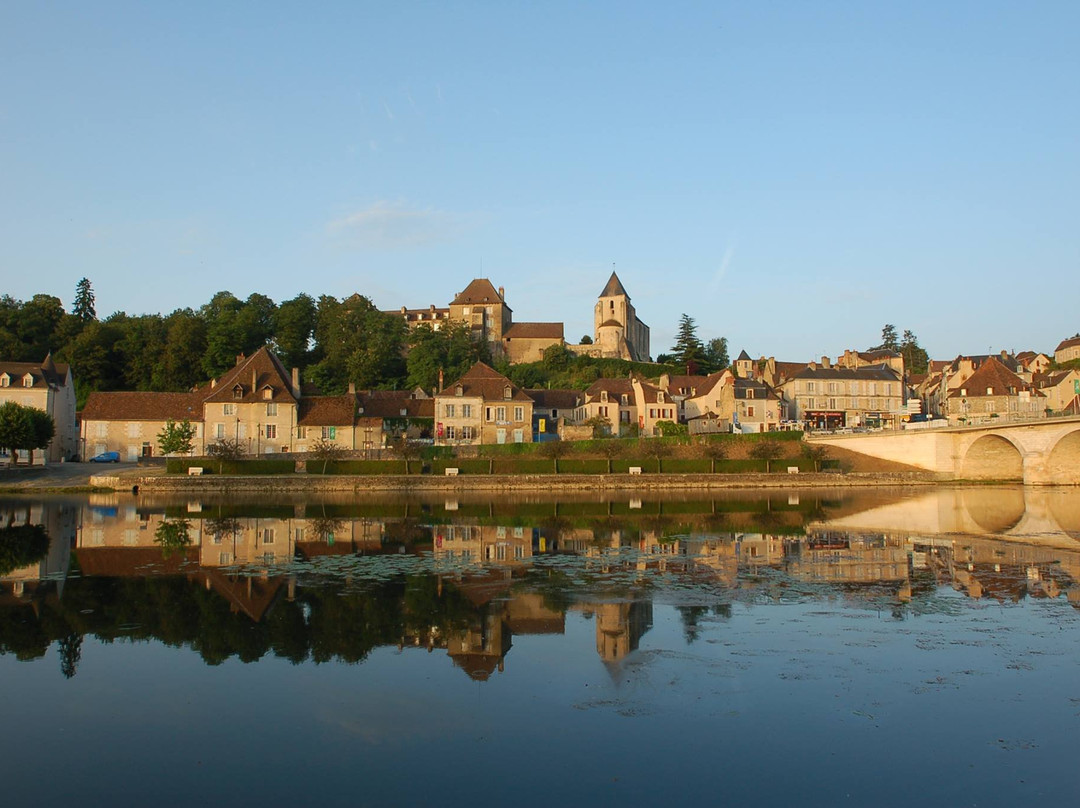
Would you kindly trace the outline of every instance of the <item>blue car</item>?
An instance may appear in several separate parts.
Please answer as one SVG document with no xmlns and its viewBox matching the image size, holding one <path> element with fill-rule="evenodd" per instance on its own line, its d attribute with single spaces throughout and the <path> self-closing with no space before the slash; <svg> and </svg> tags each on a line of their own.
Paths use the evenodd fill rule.
<svg viewBox="0 0 1080 808">
<path fill-rule="evenodd" d="M 90 458 L 88 462 L 99 463 L 110 463 L 108 462 L 116 463 L 120 462 L 120 456 L 118 452 L 114 451 L 107 451 Z"/>
</svg>

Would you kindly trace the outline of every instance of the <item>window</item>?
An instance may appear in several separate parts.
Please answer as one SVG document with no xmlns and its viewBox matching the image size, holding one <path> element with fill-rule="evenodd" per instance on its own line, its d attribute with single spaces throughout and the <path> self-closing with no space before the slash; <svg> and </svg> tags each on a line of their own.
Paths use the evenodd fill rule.
<svg viewBox="0 0 1080 808">
<path fill-rule="evenodd" d="M 755 397 L 755 391 L 752 389 L 747 389 L 746 392 L 746 398 L 749 399 L 754 399 Z"/>
<path fill-rule="evenodd" d="M 275 541 L 276 532 L 274 528 L 264 528 L 262 532 L 262 544 L 273 544 Z"/>
<path fill-rule="evenodd" d="M 26 389 L 32 387 L 34 382 L 31 374 L 26 374 L 23 378 L 23 385 Z"/>
<path fill-rule="evenodd" d="M 508 400 L 512 398 L 512 388 L 508 385 L 504 387 L 503 398 Z"/>
<path fill-rule="evenodd" d="M 273 395 L 273 390 L 267 386 L 263 391 L 263 396 L 262 396 L 264 400 L 268 400 L 272 399 Z"/>
<path fill-rule="evenodd" d="M 225 403 L 223 406 L 223 416 L 230 416 L 234 415 L 234 411 L 235 407 L 232 403 Z"/>
<path fill-rule="evenodd" d="M 603 389 L 600 393 L 600 401 L 605 404 L 608 400 L 608 392 Z"/>
<path fill-rule="evenodd" d="M 456 416 L 456 405 L 452 404 L 446 404 L 444 408 L 445 412 L 445 417 L 452 418 Z"/>
<path fill-rule="evenodd" d="M 471 440 L 475 438 L 474 432 L 474 428 L 471 426 L 466 425 L 466 426 L 461 427 L 461 435 L 462 439 L 467 440 Z"/>
<path fill-rule="evenodd" d="M 461 408 L 462 411 L 461 414 L 463 418 L 472 418 L 472 404 L 463 404 Z"/>
<path fill-rule="evenodd" d="M 217 423 L 215 429 L 215 437 L 217 440 L 221 440 L 225 438 L 225 425 L 221 423 Z"/>
<path fill-rule="evenodd" d="M 628 404 L 628 398 L 626 394 L 621 394 L 620 398 L 620 402 L 623 406 L 627 406 Z"/>
<path fill-rule="evenodd" d="M 747 417 L 752 418 L 755 416 L 755 410 L 754 406 L 750 405 L 751 406 L 747 406 Z"/>
<path fill-rule="evenodd" d="M 828 382 L 828 393 L 837 393 L 837 384 L 834 382 Z"/>
<path fill-rule="evenodd" d="M 276 402 L 272 402 L 266 404 L 266 414 L 269 416 L 276 416 L 278 413 L 278 406 Z"/>
<path fill-rule="evenodd" d="M 336 427 L 330 426 L 323 426 L 321 432 L 321 437 L 325 440 L 336 440 Z"/>
<path fill-rule="evenodd" d="M 99 422 L 97 425 L 97 435 L 99 438 L 103 438 L 107 436 L 108 426 L 105 422 Z"/>
<path fill-rule="evenodd" d="M 458 384 L 455 389 L 455 395 L 459 397 L 463 396 L 463 386 L 460 384 Z"/>
<path fill-rule="evenodd" d="M 277 438 L 277 429 L 275 424 L 268 424 L 265 426 L 266 434 L 266 438 L 271 440 Z"/>
<path fill-rule="evenodd" d="M 238 385 L 233 388 L 233 399 L 243 399 L 243 388 Z"/>
<path fill-rule="evenodd" d="M 492 420 L 492 408 L 487 406 L 485 414 L 486 421 L 491 422 Z"/>
<path fill-rule="evenodd" d="M 10 383 L 10 377 L 6 374 L 0 375 L 0 387 L 8 387 Z"/>
<path fill-rule="evenodd" d="M 657 395 L 657 403 L 664 403 L 664 393 L 662 392 L 658 392 Z"/>
<path fill-rule="evenodd" d="M 129 422 L 127 426 L 127 435 L 130 437 L 137 437 L 141 436 L 141 424 L 136 422 Z"/>
<path fill-rule="evenodd" d="M 305 539 L 305 528 L 301 527 L 296 527 L 294 530 L 294 540 L 297 542 L 303 542 Z"/>
<path fill-rule="evenodd" d="M 467 306 L 463 308 L 463 314 L 466 315 L 470 315 L 471 313 L 471 307 Z"/>
<path fill-rule="evenodd" d="M 514 419 L 516 422 L 520 422 L 524 420 L 524 406 L 515 406 L 514 411 Z"/>
<path fill-rule="evenodd" d="M 307 428 L 300 425 L 297 429 L 297 439 L 306 439 L 307 435 Z"/>
<path fill-rule="evenodd" d="M 991 387 L 987 387 L 986 390 L 986 395 L 989 396 L 993 395 L 993 388 Z"/>
<path fill-rule="evenodd" d="M 806 391 L 811 393 L 815 392 L 815 382 L 811 381 L 806 382 Z"/>
<path fill-rule="evenodd" d="M 502 422 L 506 420 L 506 407 L 500 406 L 496 408 L 496 422 Z"/>
<path fill-rule="evenodd" d="M 457 432 L 456 427 L 452 425 L 448 425 L 446 428 L 446 438 L 449 440 L 454 440 L 457 436 Z"/>
</svg>

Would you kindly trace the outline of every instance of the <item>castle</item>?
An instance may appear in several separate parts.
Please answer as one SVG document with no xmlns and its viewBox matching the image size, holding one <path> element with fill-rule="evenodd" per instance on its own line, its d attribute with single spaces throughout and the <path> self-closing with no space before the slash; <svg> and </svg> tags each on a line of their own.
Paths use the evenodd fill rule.
<svg viewBox="0 0 1080 808">
<path fill-rule="evenodd" d="M 594 335 L 592 344 L 565 344 L 563 322 L 513 322 L 512 309 L 507 305 L 503 286 L 496 289 L 487 278 L 474 279 L 446 308 L 410 309 L 403 307 L 394 313 L 403 317 L 410 329 L 425 325 L 436 331 L 451 322 L 468 323 L 476 340 L 484 339 L 490 344 L 493 356 L 502 356 L 514 364 L 541 360 L 545 349 L 557 344 L 565 345 L 574 353 L 604 358 L 616 358 L 634 361 L 650 362 L 649 344 L 650 336 L 649 327 L 638 318 L 629 296 L 616 273 L 612 272 L 594 307 Z"/>
</svg>

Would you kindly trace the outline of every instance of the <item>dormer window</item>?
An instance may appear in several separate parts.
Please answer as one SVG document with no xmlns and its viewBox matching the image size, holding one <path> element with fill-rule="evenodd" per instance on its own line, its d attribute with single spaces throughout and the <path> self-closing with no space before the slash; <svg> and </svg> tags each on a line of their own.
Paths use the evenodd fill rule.
<svg viewBox="0 0 1080 808">
<path fill-rule="evenodd" d="M 23 378 L 23 387 L 28 388 L 32 387 L 34 383 L 33 376 L 28 372 Z"/>
<path fill-rule="evenodd" d="M 754 399 L 755 397 L 755 391 L 752 389 L 747 389 L 746 392 L 746 398 L 749 399 Z"/>
<path fill-rule="evenodd" d="M 455 395 L 459 397 L 463 396 L 463 387 L 461 384 L 457 384 L 455 390 Z"/>
<path fill-rule="evenodd" d="M 624 406 L 628 406 L 628 396 L 625 394 L 621 394 L 620 399 L 621 404 Z"/>
<path fill-rule="evenodd" d="M 508 384 L 504 389 L 503 395 L 504 399 L 508 400 L 512 398 L 512 389 Z"/>
<path fill-rule="evenodd" d="M 233 388 L 233 399 L 242 399 L 244 394 L 242 386 L 238 385 Z"/>
<path fill-rule="evenodd" d="M 601 403 L 608 403 L 608 391 L 600 391 L 600 399 Z"/>
<path fill-rule="evenodd" d="M 961 388 L 960 392 L 961 396 L 965 397 L 967 396 L 967 392 L 966 388 Z"/>
<path fill-rule="evenodd" d="M 9 387 L 10 383 L 10 376 L 6 373 L 2 373 L 4 374 L 0 374 L 0 387 Z"/>
<path fill-rule="evenodd" d="M 262 396 L 264 400 L 268 400 L 272 399 L 273 395 L 273 389 L 267 385 L 262 392 Z"/>
<path fill-rule="evenodd" d="M 986 395 L 989 396 L 993 395 L 993 388 L 991 387 L 987 387 L 986 390 Z"/>
<path fill-rule="evenodd" d="M 657 395 L 657 403 L 664 403 L 665 399 L 664 398 L 664 393 L 662 392 L 658 392 Z"/>
</svg>

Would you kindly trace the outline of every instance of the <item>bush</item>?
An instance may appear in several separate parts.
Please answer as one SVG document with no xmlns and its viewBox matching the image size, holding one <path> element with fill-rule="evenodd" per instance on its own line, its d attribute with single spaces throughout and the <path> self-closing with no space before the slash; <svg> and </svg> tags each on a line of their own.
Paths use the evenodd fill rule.
<svg viewBox="0 0 1080 808">
<path fill-rule="evenodd" d="M 293 459 L 248 459 L 233 461 L 207 457 L 199 458 L 169 458 L 166 462 L 166 470 L 168 474 L 186 474 L 189 467 L 200 467 L 204 469 L 203 474 L 214 474 L 219 473 L 227 475 L 265 475 L 292 474 L 295 470 L 295 463 Z"/>
</svg>

